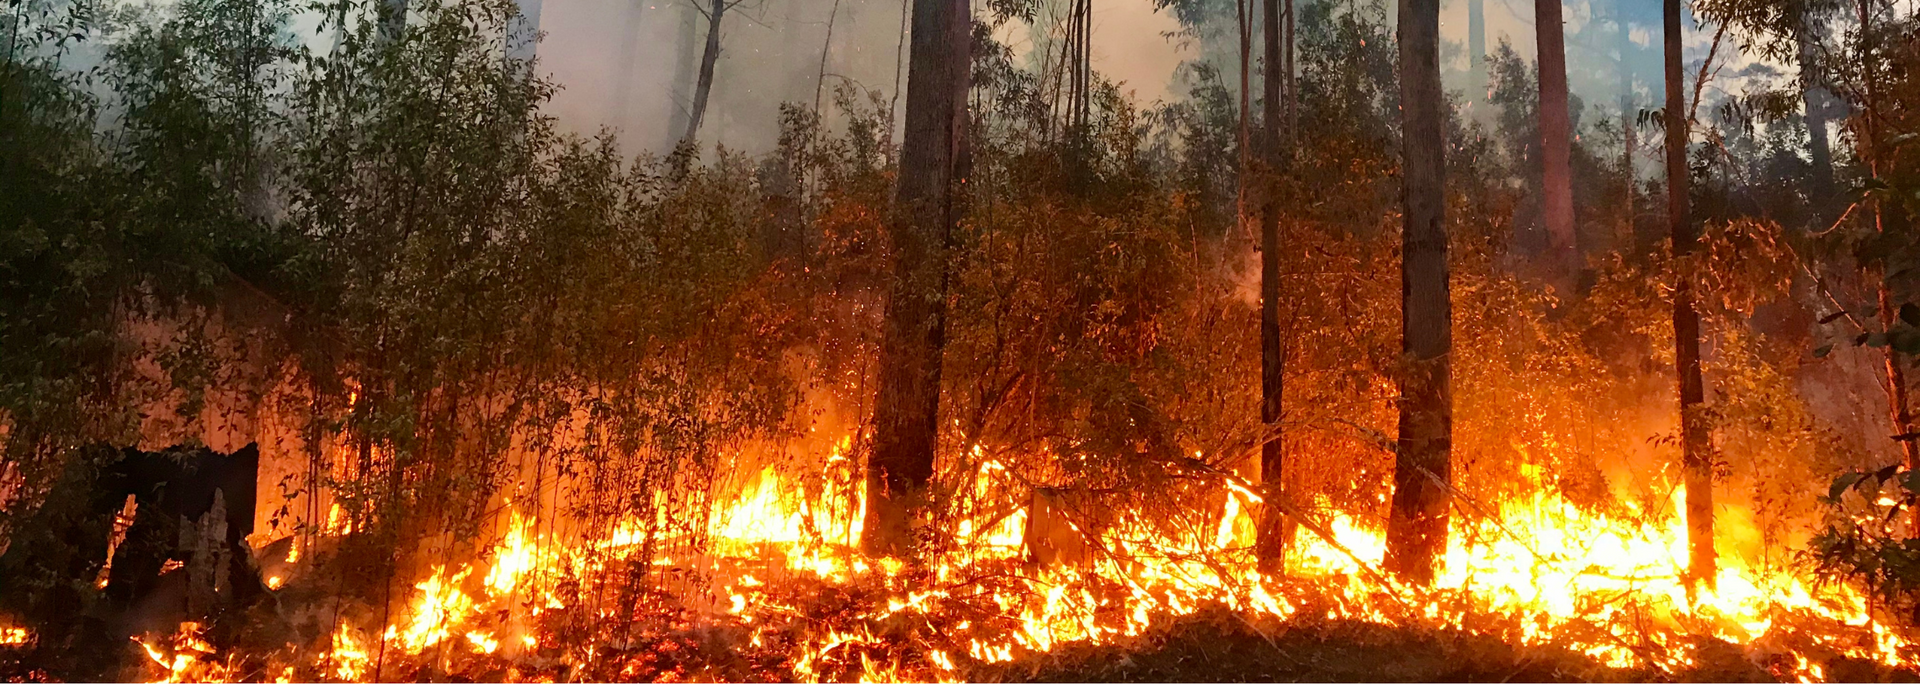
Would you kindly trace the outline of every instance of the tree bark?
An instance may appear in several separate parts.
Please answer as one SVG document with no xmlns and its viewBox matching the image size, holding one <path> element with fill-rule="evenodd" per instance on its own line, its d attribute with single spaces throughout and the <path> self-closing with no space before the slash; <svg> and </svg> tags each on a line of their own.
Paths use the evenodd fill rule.
<svg viewBox="0 0 1920 684">
<path fill-rule="evenodd" d="M 682 138 L 682 145 L 695 142 L 709 101 L 715 68 L 720 51 L 720 32 L 724 15 L 729 6 L 728 0 L 712 0 L 708 12 L 708 28 L 704 50 L 698 73 L 693 100 L 686 130 Z"/>
<path fill-rule="evenodd" d="M 894 217 L 890 223 L 894 276 L 884 323 L 873 448 L 866 472 L 868 498 L 862 543 L 871 554 L 902 555 L 912 550 L 912 520 L 926 501 L 937 446 L 941 361 L 945 332 L 947 257 L 955 225 L 965 210 L 961 192 L 970 163 L 967 136 L 971 14 L 967 0 L 913 0 L 905 133 Z"/>
<path fill-rule="evenodd" d="M 1450 370 L 1451 325 L 1447 235 L 1444 223 L 1444 103 L 1438 63 L 1438 0 L 1398 0 L 1403 164 L 1403 366 L 1398 376 L 1400 399 L 1395 485 L 1387 533 L 1386 568 L 1412 583 L 1429 584 L 1435 576 L 1436 562 L 1446 545 L 1449 498 L 1451 419 Z"/>
<path fill-rule="evenodd" d="M 1256 556 L 1261 572 L 1274 573 L 1284 569 L 1289 532 L 1278 500 L 1285 496 L 1284 473 L 1285 454 L 1281 428 L 1284 380 L 1284 352 L 1279 321 L 1280 269 L 1279 195 L 1282 160 L 1283 86 L 1287 69 L 1282 57 L 1283 31 L 1279 0 L 1263 0 L 1263 149 L 1261 225 L 1261 332 L 1262 386 L 1261 418 L 1267 432 L 1263 444 L 1260 470 L 1265 500 L 1275 503 L 1264 506 L 1256 543 Z"/>
<path fill-rule="evenodd" d="M 1717 576 L 1714 539 L 1711 447 L 1703 413 L 1704 392 L 1701 372 L 1699 316 L 1695 310 L 1688 262 L 1698 238 L 1690 217 L 1687 149 L 1690 136 L 1686 102 L 1683 94 L 1681 0 L 1663 0 L 1664 48 L 1666 103 L 1665 107 L 1668 214 L 1674 259 L 1679 273 L 1674 284 L 1674 324 L 1685 493 L 1684 507 L 1689 539 L 1689 584 L 1713 588 Z"/>
<path fill-rule="evenodd" d="M 1549 268 L 1553 281 L 1566 285 L 1571 283 L 1573 273 L 1579 268 L 1570 173 L 1570 149 L 1571 135 L 1566 64 L 1561 0 L 1536 0 L 1536 32 L 1539 73 L 1538 84 L 1539 121 L 1542 140 L 1542 190 L 1543 214 L 1549 239 Z"/>
</svg>

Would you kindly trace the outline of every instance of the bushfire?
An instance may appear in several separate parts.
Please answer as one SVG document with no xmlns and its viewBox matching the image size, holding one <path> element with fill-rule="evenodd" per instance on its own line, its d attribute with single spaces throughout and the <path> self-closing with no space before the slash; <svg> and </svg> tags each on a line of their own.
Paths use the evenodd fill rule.
<svg viewBox="0 0 1920 684">
<path fill-rule="evenodd" d="M 1284 573 L 1262 575 L 1248 556 L 1261 497 L 1237 478 L 1223 473 L 1221 504 L 1187 535 L 1120 512 L 1097 532 L 1023 498 L 956 521 L 953 542 L 917 564 L 867 557 L 857 549 L 865 497 L 830 498 L 769 466 L 714 508 L 703 554 L 651 558 L 662 592 L 643 603 L 675 618 L 618 633 L 578 626 L 619 620 L 617 601 L 582 588 L 631 569 L 649 542 L 634 523 L 595 538 L 568 538 L 509 499 L 507 524 L 474 560 L 432 566 L 396 596 L 389 614 L 336 613 L 321 621 L 326 633 L 298 647 L 269 653 L 223 653 L 204 640 L 196 622 L 139 638 L 154 682 L 248 679 L 370 681 L 440 676 L 553 682 L 608 674 L 689 680 L 741 674 L 703 659 L 745 660 L 759 677 L 821 681 L 968 680 L 1070 646 L 1127 645 L 1178 619 L 1209 610 L 1237 616 L 1258 630 L 1295 621 L 1347 621 L 1420 629 L 1490 634 L 1520 645 L 1569 649 L 1609 666 L 1661 677 L 1687 670 L 1710 644 L 1732 645 L 1751 663 L 1784 680 L 1823 681 L 1832 662 L 1913 670 L 1920 653 L 1898 627 L 1878 621 L 1866 596 L 1837 585 L 1823 585 L 1789 564 L 1752 564 L 1728 532 L 1716 583 L 1688 585 L 1686 528 L 1670 510 L 1593 514 L 1546 490 L 1456 517 L 1440 577 L 1427 588 L 1403 583 L 1378 570 L 1386 545 L 1378 525 L 1343 514 L 1314 519 L 1304 504 Z M 1019 491 L 1005 467 L 987 460 L 972 485 L 978 498 Z M 304 570 L 312 551 L 298 554 L 272 585 L 279 594 L 327 579 Z M 335 525 L 308 542 L 317 550 L 342 533 Z M 25 629 L 6 628 L 6 644 L 26 643 Z M 1038 562 L 1034 549 L 1052 545 L 1053 562 Z M 845 464 L 843 439 L 825 463 Z M 1074 553 L 1058 552 L 1066 536 L 1083 545 Z"/>
</svg>

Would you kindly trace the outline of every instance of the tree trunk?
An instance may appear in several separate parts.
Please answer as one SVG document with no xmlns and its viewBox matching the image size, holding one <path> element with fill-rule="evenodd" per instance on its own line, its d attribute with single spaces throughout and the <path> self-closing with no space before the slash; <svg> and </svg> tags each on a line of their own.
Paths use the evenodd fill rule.
<svg viewBox="0 0 1920 684">
<path fill-rule="evenodd" d="M 1811 199 L 1814 206 L 1821 207 L 1833 197 L 1833 175 L 1831 149 L 1823 103 L 1825 94 L 1815 52 L 1811 11 L 1804 7 L 1795 31 L 1803 91 L 1804 121 L 1809 133 L 1809 149 L 1814 171 L 1814 180 Z"/>
<path fill-rule="evenodd" d="M 691 100 L 678 100 L 689 95 L 693 89 L 697 78 L 697 63 L 694 58 L 698 11 L 692 3 L 700 0 L 683 0 L 680 11 L 680 26 L 677 32 L 677 43 L 675 51 L 675 74 L 672 89 L 677 97 L 669 117 L 669 125 L 665 134 L 666 144 L 670 147 L 678 143 L 688 127 L 691 110 Z"/>
<path fill-rule="evenodd" d="M 1263 0 L 1263 149 L 1261 225 L 1261 334 L 1262 386 L 1261 419 L 1266 428 L 1260 470 L 1265 499 L 1276 503 L 1264 506 L 1256 544 L 1256 555 L 1261 572 L 1274 573 L 1284 569 L 1288 531 L 1279 501 L 1285 495 L 1284 474 L 1284 448 L 1280 423 L 1283 414 L 1284 354 L 1279 322 L 1280 274 L 1279 192 L 1282 161 L 1283 84 L 1286 74 L 1282 54 L 1283 32 L 1279 0 Z"/>
<path fill-rule="evenodd" d="M 1387 533 L 1386 567 L 1414 584 L 1431 583 L 1437 559 L 1446 547 L 1449 498 L 1451 419 L 1450 372 L 1451 323 L 1447 235 L 1444 223 L 1444 103 L 1438 63 L 1438 0 L 1400 0 L 1398 29 L 1403 155 L 1403 367 L 1398 375 L 1400 398 L 1395 485 Z"/>
<path fill-rule="evenodd" d="M 639 34 L 648 9 L 643 0 L 629 0 L 625 24 L 622 35 L 613 93 L 607 103 L 605 120 L 617 128 L 624 122 L 630 106 L 639 42 Z"/>
<path fill-rule="evenodd" d="M 1635 74 L 1631 59 L 1631 53 L 1635 46 L 1631 39 L 1630 25 L 1622 8 L 1616 7 L 1615 21 L 1618 31 L 1621 124 L 1623 135 L 1622 170 L 1625 188 L 1623 200 L 1624 214 L 1619 234 L 1615 238 L 1619 249 L 1630 249 L 1636 244 L 1636 182 L 1635 157 L 1637 145 L 1637 121 L 1635 87 Z"/>
<path fill-rule="evenodd" d="M 1484 0 L 1468 0 L 1468 10 L 1469 102 L 1484 105 L 1487 101 L 1489 81 L 1485 64 L 1486 49 Z"/>
<path fill-rule="evenodd" d="M 1865 137 L 1859 148 L 1871 178 L 1879 178 L 1882 152 L 1877 118 L 1879 114 L 1878 85 L 1875 75 L 1879 65 L 1872 49 L 1873 29 L 1869 0 L 1859 0 L 1857 7 L 1861 41 L 1858 60 L 1866 66 L 1863 70 L 1864 100 L 1859 114 Z M 1913 432 L 1908 387 L 1894 348 L 1889 344 L 1884 349 L 1884 369 L 1892 429 L 1896 435 L 1906 435 Z M 1883 330 L 1891 330 L 1896 320 L 1891 292 L 1885 277 L 1885 265 L 1883 261 L 1877 291 L 1878 316 Z M 1920 442 L 1912 439 L 1899 439 L 1908 472 L 1920 471 Z M 1869 201 L 1876 233 L 1885 233 L 1885 208 L 1877 198 Z M 1908 533 L 1910 537 L 1920 538 L 1920 507 L 1913 511 Z"/>
<path fill-rule="evenodd" d="M 1251 160 L 1252 148 L 1250 121 L 1252 104 L 1250 87 L 1251 29 L 1250 6 L 1253 0 L 1236 0 L 1236 27 L 1239 44 L 1239 84 L 1240 88 L 1238 130 L 1239 148 L 1238 152 L 1239 166 L 1236 178 L 1236 230 L 1246 231 L 1250 208 L 1248 204 L 1251 179 Z"/>
<path fill-rule="evenodd" d="M 1549 239 L 1549 278 L 1564 287 L 1572 282 L 1572 276 L 1579 267 L 1576 241 L 1570 171 L 1570 148 L 1571 136 L 1565 51 L 1561 0 L 1536 0 L 1536 31 L 1539 72 L 1538 85 L 1539 124 L 1542 137 L 1542 190 L 1543 214 Z"/>
<path fill-rule="evenodd" d="M 715 68 L 720 51 L 720 32 L 724 15 L 729 5 L 727 0 L 711 0 L 708 18 L 708 28 L 703 55 L 700 65 L 687 127 L 682 139 L 682 145 L 695 142 L 709 101 Z"/>
<path fill-rule="evenodd" d="M 1689 542 L 1689 583 L 1713 587 L 1717 576 L 1714 540 L 1711 449 L 1703 412 L 1703 382 L 1701 374 L 1699 316 L 1694 307 L 1691 276 L 1686 266 L 1698 237 L 1690 219 L 1687 150 L 1690 133 L 1683 93 L 1681 0 L 1663 0 L 1666 104 L 1666 141 L 1668 209 L 1673 255 L 1680 272 L 1674 285 L 1674 324 L 1685 493 L 1684 503 Z"/>
<path fill-rule="evenodd" d="M 969 167 L 967 93 L 969 86 L 971 14 L 967 0 L 913 0 L 905 133 L 896 203 L 890 229 L 894 273 L 881 346 L 873 449 L 866 472 L 868 498 L 862 543 L 871 554 L 902 555 L 912 549 L 911 522 L 926 499 L 937 445 L 941 363 L 945 332 L 947 257 L 953 230 L 964 209 L 961 187 Z"/>
</svg>

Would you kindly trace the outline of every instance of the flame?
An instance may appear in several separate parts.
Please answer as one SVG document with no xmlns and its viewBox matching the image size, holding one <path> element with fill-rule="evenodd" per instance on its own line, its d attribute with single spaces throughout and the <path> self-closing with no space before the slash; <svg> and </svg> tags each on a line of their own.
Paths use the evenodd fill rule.
<svg viewBox="0 0 1920 684">
<path fill-rule="evenodd" d="M 1689 589 L 1685 577 L 1687 538 L 1677 489 L 1654 511 L 1629 502 L 1605 512 L 1580 507 L 1539 484 L 1540 469 L 1521 470 L 1532 491 L 1491 508 L 1455 514 L 1441 572 L 1431 587 L 1407 586 L 1378 572 L 1387 545 L 1377 522 L 1332 512 L 1292 539 L 1285 581 L 1260 574 L 1249 551 L 1264 502 L 1256 491 L 1231 478 L 1191 532 L 1175 533 L 1144 512 L 1114 511 L 1111 524 L 1075 532 L 1097 537 L 1086 562 L 1039 568 L 1025 562 L 1026 490 L 1006 465 L 974 446 L 969 485 L 953 495 L 971 503 L 952 507 L 951 545 L 917 565 L 865 558 L 855 550 L 866 501 L 843 438 L 823 462 L 824 474 L 760 467 L 713 510 L 706 552 L 654 556 L 652 566 L 711 577 L 708 605 L 695 590 L 683 598 L 697 619 L 732 625 L 743 633 L 742 649 L 783 649 L 794 678 L 958 681 L 973 664 L 1003 663 L 1077 644 L 1101 644 L 1132 637 L 1215 604 L 1249 617 L 1292 618 L 1312 605 L 1316 616 L 1393 625 L 1417 624 L 1469 632 L 1501 619 L 1517 643 L 1565 646 L 1615 667 L 1650 667 L 1671 673 L 1694 662 L 1693 635 L 1753 646 L 1795 623 L 1821 620 L 1835 628 L 1797 633 L 1830 655 L 1794 651 L 1774 664 L 1777 676 L 1804 681 L 1823 681 L 1833 654 L 1908 668 L 1920 665 L 1908 636 L 1873 619 L 1866 598 L 1844 588 L 1820 586 L 1788 569 L 1756 564 L 1733 549 L 1723 555 L 1715 590 Z M 570 644 L 542 625 L 545 612 L 586 610 L 593 621 L 616 615 L 562 588 L 569 582 L 611 572 L 648 543 L 645 521 L 627 520 L 599 538 L 562 538 L 542 528 L 539 516 L 514 506 L 495 542 L 469 565 L 432 565 L 390 625 L 338 625 L 327 652 L 309 661 L 318 671 L 350 682 L 370 677 L 376 648 L 385 658 L 418 657 L 445 663 L 449 651 L 511 663 L 586 664 L 631 644 Z M 141 641 L 170 682 L 212 675 L 198 626 L 183 625 L 172 646 Z M 789 590 L 799 582 L 858 589 L 875 597 L 822 622 Z M 942 641 L 904 642 L 888 628 L 903 621 L 938 625 Z M 1745 534 L 1739 514 L 1720 520 L 1729 539 Z M 532 664 L 509 679 L 552 677 Z M 1331 502 L 1308 500 L 1303 511 L 1331 511 Z"/>
</svg>

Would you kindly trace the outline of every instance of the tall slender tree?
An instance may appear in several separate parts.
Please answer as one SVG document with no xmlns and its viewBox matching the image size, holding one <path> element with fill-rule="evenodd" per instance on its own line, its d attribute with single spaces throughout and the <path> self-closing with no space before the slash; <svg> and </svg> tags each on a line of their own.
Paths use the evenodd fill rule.
<svg viewBox="0 0 1920 684">
<path fill-rule="evenodd" d="M 1468 0 L 1468 47 L 1470 92 L 1468 94 L 1470 102 L 1484 104 L 1487 100 L 1488 75 L 1486 67 L 1485 20 L 1484 0 Z"/>
<path fill-rule="evenodd" d="M 1625 208 L 1616 241 L 1617 246 L 1623 248 L 1635 245 L 1636 181 L 1635 155 L 1638 143 L 1635 63 L 1633 59 L 1635 47 L 1631 37 L 1631 26 L 1626 9 L 1621 5 L 1628 0 L 1619 0 L 1614 6 L 1620 86 L 1619 100 L 1621 129 L 1623 134 L 1623 144 L 1621 162 L 1625 191 L 1622 204 Z"/>
<path fill-rule="evenodd" d="M 1403 154 L 1402 367 L 1397 375 L 1400 397 L 1395 485 L 1387 533 L 1386 566 L 1409 582 L 1431 583 L 1447 537 L 1452 417 L 1450 387 L 1451 320 L 1447 233 L 1444 222 L 1444 103 L 1438 63 L 1438 0 L 1399 0 L 1398 38 Z"/>
<path fill-rule="evenodd" d="M 746 0 L 707 0 L 704 6 L 697 0 L 691 0 L 691 7 L 707 21 L 705 41 L 685 131 L 681 138 L 683 144 L 694 142 L 702 125 L 709 102 L 718 60 L 721 53 L 721 33 L 725 15 Z"/>
<path fill-rule="evenodd" d="M 1704 411 L 1704 396 L 1700 357 L 1700 322 L 1694 303 L 1691 278 L 1686 265 L 1699 239 L 1691 220 L 1687 150 L 1690 134 L 1688 108 L 1683 94 L 1681 0 L 1663 0 L 1666 156 L 1669 225 L 1675 262 L 1680 265 L 1674 284 L 1673 316 L 1685 499 L 1684 505 L 1689 537 L 1689 584 L 1714 586 L 1717 562 L 1714 540 L 1712 476 L 1712 460 Z"/>
<path fill-rule="evenodd" d="M 896 201 L 889 229 L 892 245 L 893 277 L 883 329 L 872 450 L 866 470 L 868 499 L 862 544 L 870 553 L 900 555 L 912 549 L 911 520 L 927 498 L 937 442 L 942 353 L 945 339 L 947 260 L 954 227 L 964 212 L 963 184 L 969 168 L 967 92 L 969 88 L 971 11 L 967 0 L 913 0 L 905 128 Z"/>
<path fill-rule="evenodd" d="M 1564 286 L 1571 283 L 1571 275 L 1578 266 L 1570 165 L 1571 126 L 1570 122 L 1562 0 L 1535 0 L 1538 73 L 1539 128 L 1542 138 L 1542 199 L 1543 217 L 1549 240 L 1549 272 L 1552 280 Z"/>
<path fill-rule="evenodd" d="M 1256 555 L 1262 572 L 1276 572 L 1284 567 L 1287 543 L 1287 530 L 1280 503 L 1285 494 L 1284 475 L 1285 455 L 1281 428 L 1284 380 L 1284 350 L 1279 321 L 1280 241 L 1279 223 L 1281 175 L 1284 170 L 1283 133 L 1285 102 L 1283 92 L 1290 67 L 1282 57 L 1285 29 L 1280 7 L 1283 0 L 1263 0 L 1263 42 L 1262 193 L 1260 211 L 1261 245 L 1261 309 L 1262 389 L 1261 418 L 1266 427 L 1260 470 L 1266 501 L 1273 502 L 1264 507 L 1256 544 Z"/>
</svg>

